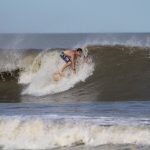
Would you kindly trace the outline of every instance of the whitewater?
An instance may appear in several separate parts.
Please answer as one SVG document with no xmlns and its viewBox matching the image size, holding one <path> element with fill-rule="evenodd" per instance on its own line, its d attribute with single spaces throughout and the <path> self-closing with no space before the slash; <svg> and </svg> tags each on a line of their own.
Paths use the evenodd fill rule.
<svg viewBox="0 0 150 150">
<path fill-rule="evenodd" d="M 69 115 L 68 117 L 64 116 L 68 119 L 58 119 L 61 117 L 53 116 L 48 116 L 40 117 L 36 116 L 24 117 L 19 117 L 15 116 L 10 118 L 8 117 L 0 118 L 1 123 L 0 126 L 1 131 L 0 138 L 0 145 L 4 146 L 4 149 L 49 149 L 57 147 L 66 147 L 82 145 L 87 146 L 92 146 L 94 147 L 106 144 L 129 144 L 146 145 L 150 145 L 149 139 L 150 137 L 150 128 L 148 127 L 132 125 L 133 126 L 127 125 L 107 125 L 111 123 L 111 119 L 114 123 L 115 118 L 96 118 L 96 119 L 85 117 L 75 117 L 79 119 L 69 119 Z M 104 120 L 106 125 L 99 125 L 100 120 Z M 121 119 L 125 122 L 125 119 L 122 118 L 117 118 L 117 119 L 121 121 Z M 90 120 L 91 121 L 87 121 L 87 119 Z"/>
<path fill-rule="evenodd" d="M 53 80 L 53 74 L 61 68 L 63 63 L 64 63 L 62 59 L 60 59 L 60 55 L 61 51 L 54 50 L 56 51 L 51 52 L 51 50 L 45 50 L 38 55 L 37 55 L 33 62 L 30 66 L 26 68 L 20 74 L 18 83 L 23 84 L 28 84 L 27 88 L 21 93 L 24 94 L 28 94 L 36 96 L 39 96 L 61 92 L 69 89 L 73 87 L 79 82 L 84 82 L 87 78 L 93 74 L 94 68 L 94 63 L 92 63 L 92 59 L 88 58 L 85 63 L 85 55 L 81 55 L 83 56 L 77 60 L 76 64 L 77 74 L 73 76 L 72 69 L 73 68 L 68 69 L 63 75 L 62 80 L 58 81 L 57 82 Z"/>
</svg>

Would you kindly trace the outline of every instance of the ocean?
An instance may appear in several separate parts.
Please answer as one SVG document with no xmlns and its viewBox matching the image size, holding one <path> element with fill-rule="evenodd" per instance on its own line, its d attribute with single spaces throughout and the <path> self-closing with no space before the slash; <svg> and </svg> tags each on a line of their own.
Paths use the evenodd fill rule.
<svg viewBox="0 0 150 150">
<path fill-rule="evenodd" d="M 6 149 L 21 150 L 25 149 L 61 150 L 150 150 L 150 56 L 150 33 L 86 33 L 54 34 L 25 34 L 0 34 L 0 150 Z M 68 49 L 74 49 L 79 47 L 83 47 L 83 53 L 81 57 L 77 59 L 76 64 L 77 73 L 74 76 L 70 67 L 65 70 L 62 78 L 58 81 L 53 81 L 53 73 L 62 67 L 64 61 L 59 57 L 62 51 Z"/>
</svg>

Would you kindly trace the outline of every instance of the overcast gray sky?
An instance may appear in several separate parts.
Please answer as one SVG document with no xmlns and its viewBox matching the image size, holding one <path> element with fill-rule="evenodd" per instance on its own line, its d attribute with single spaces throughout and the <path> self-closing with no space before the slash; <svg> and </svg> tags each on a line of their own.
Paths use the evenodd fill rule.
<svg viewBox="0 0 150 150">
<path fill-rule="evenodd" d="M 0 33 L 54 33 L 83 32 L 128 32 L 150 32 L 150 0 L 0 0 Z"/>
</svg>

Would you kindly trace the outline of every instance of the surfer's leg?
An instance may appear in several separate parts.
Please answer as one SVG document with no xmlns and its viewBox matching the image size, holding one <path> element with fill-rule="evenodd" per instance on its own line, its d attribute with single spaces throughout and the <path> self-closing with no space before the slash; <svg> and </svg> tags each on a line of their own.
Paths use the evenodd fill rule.
<svg viewBox="0 0 150 150">
<path fill-rule="evenodd" d="M 63 72 L 65 68 L 66 68 L 71 65 L 71 61 L 67 62 L 67 63 L 63 65 L 62 69 L 60 71 L 61 76 Z"/>
</svg>

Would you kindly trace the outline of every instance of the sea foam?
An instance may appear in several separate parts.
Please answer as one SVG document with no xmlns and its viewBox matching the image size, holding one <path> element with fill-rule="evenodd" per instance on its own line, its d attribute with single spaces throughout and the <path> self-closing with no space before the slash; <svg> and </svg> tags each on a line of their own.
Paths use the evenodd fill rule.
<svg viewBox="0 0 150 150">
<path fill-rule="evenodd" d="M 0 117 L 0 145 L 5 149 L 49 149 L 58 147 L 62 147 L 66 146 L 67 147 L 80 145 L 89 146 L 93 147 L 106 144 L 127 144 L 146 145 L 150 145 L 150 128 L 147 126 L 134 125 L 134 126 L 117 124 L 111 125 L 100 125 L 96 123 L 93 123 L 89 120 L 85 119 L 57 119 L 54 117 L 56 119 L 43 118 L 35 116 L 25 117 L 18 116 L 14 117 Z"/>
</svg>

